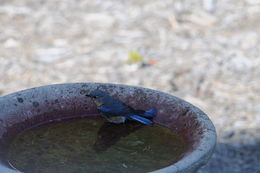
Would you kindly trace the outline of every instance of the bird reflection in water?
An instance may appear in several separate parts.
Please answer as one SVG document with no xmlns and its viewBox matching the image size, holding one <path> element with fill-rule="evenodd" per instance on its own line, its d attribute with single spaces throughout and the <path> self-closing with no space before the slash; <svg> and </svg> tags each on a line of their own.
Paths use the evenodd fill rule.
<svg viewBox="0 0 260 173">
<path fill-rule="evenodd" d="M 93 149 L 97 152 L 101 152 L 105 151 L 109 148 L 115 144 L 123 137 L 125 137 L 129 135 L 135 131 L 145 126 L 145 125 L 142 124 L 137 122 L 132 121 L 134 122 L 131 122 L 123 124 L 115 124 L 107 122 L 104 122 L 104 123 L 100 128 L 97 135 L 97 138 L 93 146 Z"/>
</svg>

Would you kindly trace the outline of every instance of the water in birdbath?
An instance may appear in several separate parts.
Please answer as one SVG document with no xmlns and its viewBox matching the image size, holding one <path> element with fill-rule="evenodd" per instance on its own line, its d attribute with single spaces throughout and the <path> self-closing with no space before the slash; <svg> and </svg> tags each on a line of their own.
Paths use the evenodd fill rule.
<svg viewBox="0 0 260 173">
<path fill-rule="evenodd" d="M 158 125 L 146 126 L 136 122 L 129 122 L 125 124 L 115 124 L 107 123 L 100 119 L 87 118 L 89 119 L 83 119 L 64 121 L 57 123 L 46 124 L 32 128 L 21 133 L 12 141 L 6 153 L 6 158 L 13 167 L 25 173 L 106 173 L 111 172 L 115 173 L 122 172 L 126 173 L 141 172 L 148 172 L 168 166 L 179 160 L 185 150 L 185 143 L 182 137 L 168 128 Z"/>
</svg>

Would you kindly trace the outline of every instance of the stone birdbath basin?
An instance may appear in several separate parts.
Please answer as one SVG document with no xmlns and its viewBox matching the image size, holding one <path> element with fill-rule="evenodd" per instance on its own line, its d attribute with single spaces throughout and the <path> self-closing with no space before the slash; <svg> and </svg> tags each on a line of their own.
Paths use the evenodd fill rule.
<svg viewBox="0 0 260 173">
<path fill-rule="evenodd" d="M 68 119 L 74 117 L 84 117 L 98 113 L 94 104 L 90 99 L 86 99 L 86 94 L 95 89 L 100 89 L 106 91 L 112 96 L 137 109 L 147 110 L 152 107 L 156 109 L 158 113 L 154 121 L 175 131 L 182 136 L 187 146 L 181 158 L 177 161 L 166 167 L 152 171 L 154 173 L 189 173 L 196 172 L 199 168 L 207 163 L 213 152 L 216 142 L 216 132 L 214 126 L 206 114 L 196 107 L 185 101 L 176 97 L 159 91 L 138 87 L 123 85 L 104 83 L 70 83 L 66 84 L 50 85 L 29 89 L 0 97 L 0 173 L 19 173 L 21 172 L 11 167 L 4 157 L 6 149 L 15 136 L 26 129 L 45 122 L 50 122 L 57 120 Z"/>
</svg>

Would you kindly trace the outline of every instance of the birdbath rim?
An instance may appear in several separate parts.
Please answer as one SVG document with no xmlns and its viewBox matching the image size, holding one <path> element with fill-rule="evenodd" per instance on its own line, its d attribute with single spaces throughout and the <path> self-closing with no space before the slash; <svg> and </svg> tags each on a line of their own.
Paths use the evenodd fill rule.
<svg viewBox="0 0 260 173">
<path fill-rule="evenodd" d="M 133 95 L 139 98 L 138 103 L 144 103 L 144 107 L 147 106 L 143 99 L 151 98 L 154 105 L 156 102 L 172 107 L 169 111 L 176 110 L 176 114 L 173 118 L 166 115 L 168 108 L 166 112 L 159 107 L 160 110 L 158 116 L 155 121 L 170 127 L 175 121 L 179 121 L 179 125 L 183 128 L 181 130 L 187 133 L 187 129 L 191 129 L 191 134 L 187 134 L 188 137 L 192 138 L 191 143 L 194 144 L 186 155 L 175 163 L 167 167 L 157 170 L 151 172 L 156 173 L 183 173 L 194 172 L 207 163 L 213 153 L 216 143 L 216 131 L 214 125 L 205 113 L 193 105 L 175 96 L 159 91 L 142 87 L 108 83 L 66 83 L 62 84 L 58 84 L 42 86 L 21 91 L 0 97 L 0 129 L 3 129 L 0 133 L 0 139 L 2 139 L 4 134 L 3 132 L 6 132 L 6 125 L 2 122 L 11 122 L 11 125 L 17 123 L 15 119 L 21 115 L 27 117 L 32 117 L 37 111 L 41 112 L 40 108 L 46 107 L 44 111 L 47 109 L 54 110 L 60 113 L 60 111 L 67 111 L 70 115 L 72 110 L 77 113 L 83 113 L 84 109 L 85 97 L 84 95 L 90 91 L 98 88 L 103 89 L 127 102 L 134 104 L 129 98 Z M 12 169 L 6 165 L 6 164 L 3 160 L 0 164 L 0 172 L 7 173 L 21 173 L 20 171 Z M 77 99 L 77 104 L 70 106 L 70 104 L 74 103 L 73 99 Z M 184 121 L 190 118 L 186 124 L 182 124 L 182 117 Z M 84 111 L 93 111 L 94 107 Z M 54 103 L 49 103 L 50 99 Z M 141 99 L 140 95 L 145 96 Z M 15 115 L 19 113 L 21 114 L 19 116 Z M 179 110 L 180 117 L 178 114 Z M 64 106 L 69 105 L 64 108 Z"/>
</svg>

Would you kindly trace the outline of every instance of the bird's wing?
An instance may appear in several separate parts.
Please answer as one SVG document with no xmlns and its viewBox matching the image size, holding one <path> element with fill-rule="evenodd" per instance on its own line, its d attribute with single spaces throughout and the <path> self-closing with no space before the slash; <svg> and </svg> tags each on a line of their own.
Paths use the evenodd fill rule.
<svg viewBox="0 0 260 173">
<path fill-rule="evenodd" d="M 119 106 L 111 106 L 101 105 L 103 106 L 99 106 L 98 109 L 102 112 L 106 114 L 108 114 L 116 116 L 120 116 L 124 110 L 124 108 Z"/>
<path fill-rule="evenodd" d="M 113 108 L 113 107 L 99 106 L 98 109 L 99 110 L 104 113 L 106 114 L 117 115 L 118 114 L 118 110 Z"/>
<path fill-rule="evenodd" d="M 119 100 L 118 100 L 114 98 L 108 98 L 110 99 L 106 99 L 106 103 L 105 101 L 100 110 L 101 111 L 102 111 L 106 113 L 115 114 L 113 115 L 121 116 L 126 114 L 130 112 L 131 112 L 130 108 L 124 103 Z"/>
<path fill-rule="evenodd" d="M 144 124 L 149 125 L 153 124 L 153 121 L 150 120 L 145 118 L 138 115 L 130 115 L 129 118 L 140 122 Z"/>
<path fill-rule="evenodd" d="M 114 111 L 110 108 L 108 108 L 104 106 L 99 106 L 98 109 L 99 110 L 102 112 L 107 113 L 112 113 Z"/>
</svg>

